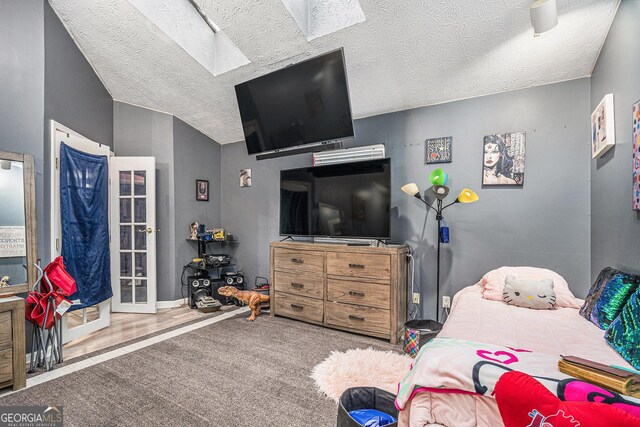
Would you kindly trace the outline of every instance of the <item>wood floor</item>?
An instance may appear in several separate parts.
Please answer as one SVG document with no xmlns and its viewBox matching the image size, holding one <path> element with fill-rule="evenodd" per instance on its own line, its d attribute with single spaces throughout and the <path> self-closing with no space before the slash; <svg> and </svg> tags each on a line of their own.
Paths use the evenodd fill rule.
<svg viewBox="0 0 640 427">
<path fill-rule="evenodd" d="M 210 317 L 213 314 L 206 314 L 183 305 L 177 308 L 161 309 L 155 314 L 111 313 L 111 326 L 68 343 L 64 345 L 63 353 L 66 360 L 116 345 L 160 331 L 193 321 Z M 223 306 L 221 310 L 229 310 L 235 306 Z"/>
</svg>

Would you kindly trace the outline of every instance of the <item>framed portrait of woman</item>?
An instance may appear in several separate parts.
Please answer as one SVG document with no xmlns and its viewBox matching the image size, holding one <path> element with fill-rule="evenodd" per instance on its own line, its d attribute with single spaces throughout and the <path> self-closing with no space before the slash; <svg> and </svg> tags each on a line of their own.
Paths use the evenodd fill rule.
<svg viewBox="0 0 640 427">
<path fill-rule="evenodd" d="M 526 132 L 512 132 L 514 133 L 494 134 L 484 136 L 483 165 L 483 178 L 482 182 L 483 186 L 522 186 L 524 182 L 525 150 Z"/>
<path fill-rule="evenodd" d="M 207 180 L 196 180 L 196 200 L 199 201 L 209 201 L 209 181 Z"/>
</svg>

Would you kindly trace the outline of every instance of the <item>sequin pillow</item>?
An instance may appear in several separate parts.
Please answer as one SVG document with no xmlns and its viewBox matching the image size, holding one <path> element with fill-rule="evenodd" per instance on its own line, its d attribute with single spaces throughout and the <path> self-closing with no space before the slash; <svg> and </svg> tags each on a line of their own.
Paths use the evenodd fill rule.
<svg viewBox="0 0 640 427">
<path fill-rule="evenodd" d="M 613 348 L 636 369 L 640 369 L 640 287 L 631 296 L 616 319 L 610 325 L 605 335 L 605 339 L 609 345 Z"/>
<path fill-rule="evenodd" d="M 596 303 L 599 299 L 605 286 L 614 275 L 621 273 L 621 272 L 610 267 L 606 267 L 601 271 L 590 289 L 583 305 L 580 309 L 580 315 L 591 322 L 591 314 Z"/>
<path fill-rule="evenodd" d="M 602 329 L 607 329 L 611 323 L 620 313 L 632 294 L 637 290 L 638 284 L 636 277 L 629 275 L 620 273 L 614 275 L 605 285 L 599 298 L 595 304 L 591 313 L 590 320 Z"/>
</svg>

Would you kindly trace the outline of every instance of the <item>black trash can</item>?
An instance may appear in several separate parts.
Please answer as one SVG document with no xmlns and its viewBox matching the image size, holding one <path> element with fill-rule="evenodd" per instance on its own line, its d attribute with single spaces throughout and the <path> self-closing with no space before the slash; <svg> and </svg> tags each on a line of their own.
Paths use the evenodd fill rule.
<svg viewBox="0 0 640 427">
<path fill-rule="evenodd" d="M 355 387 L 345 390 L 340 398 L 337 419 L 337 427 L 361 427 L 361 425 L 350 416 L 349 412 L 354 410 L 369 409 L 374 409 L 390 415 L 397 419 L 398 417 L 398 411 L 395 406 L 395 395 L 383 390 L 372 387 Z M 386 425 L 390 427 L 397 427 L 397 422 Z"/>
</svg>

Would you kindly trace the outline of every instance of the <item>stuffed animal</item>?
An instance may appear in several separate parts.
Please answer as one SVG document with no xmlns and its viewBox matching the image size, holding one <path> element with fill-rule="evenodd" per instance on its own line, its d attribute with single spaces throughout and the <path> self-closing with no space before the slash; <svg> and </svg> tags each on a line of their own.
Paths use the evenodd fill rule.
<svg viewBox="0 0 640 427">
<path fill-rule="evenodd" d="M 225 286 L 218 289 L 218 294 L 228 297 L 232 297 L 243 303 L 248 305 L 251 309 L 251 316 L 247 319 L 250 321 L 254 321 L 261 313 L 261 303 L 269 301 L 270 296 L 261 294 L 255 291 L 241 291 L 232 286 Z"/>
<path fill-rule="evenodd" d="M 511 275 L 506 277 L 503 293 L 503 300 L 508 304 L 534 309 L 554 309 L 556 304 L 556 295 L 554 289 L 554 284 L 552 280 L 548 279 L 541 280 L 519 279 Z"/>
<path fill-rule="evenodd" d="M 0 279 L 0 287 L 8 287 L 9 285 L 9 283 L 10 277 L 5 275 L 5 276 L 2 277 L 2 279 Z"/>
</svg>

